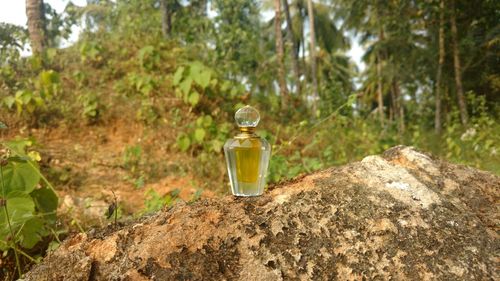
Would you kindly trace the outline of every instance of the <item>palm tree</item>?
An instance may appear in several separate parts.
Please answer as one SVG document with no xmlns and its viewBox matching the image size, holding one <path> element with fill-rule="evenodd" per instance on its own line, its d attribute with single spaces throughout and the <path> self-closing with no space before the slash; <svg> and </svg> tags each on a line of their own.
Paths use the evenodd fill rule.
<svg viewBox="0 0 500 281">
<path fill-rule="evenodd" d="M 286 19 L 287 36 L 291 45 L 291 58 L 293 71 L 295 79 L 295 83 L 297 90 L 298 96 L 301 96 L 301 87 L 300 74 L 298 62 L 298 53 L 299 49 L 297 45 L 297 41 L 296 41 L 292 26 L 292 21 L 290 13 L 290 9 L 288 4 L 288 0 L 283 0 L 284 8 L 285 15 Z"/>
<path fill-rule="evenodd" d="M 352 86 L 351 76 L 353 72 L 350 63 L 349 59 L 343 52 L 348 48 L 348 41 L 341 31 L 336 26 L 332 7 L 323 3 L 316 3 L 306 0 L 294 0 L 288 5 L 284 3 L 285 17 L 287 17 L 287 6 L 288 6 L 290 19 L 285 19 L 292 24 L 287 25 L 287 34 L 294 35 L 287 38 L 295 43 L 293 45 L 292 55 L 297 57 L 297 61 L 295 63 L 292 56 L 291 64 L 295 81 L 300 81 L 300 71 L 299 64 L 302 64 L 307 71 L 302 72 L 306 77 L 305 81 L 308 81 L 311 89 L 307 95 L 312 101 L 311 107 L 315 113 L 318 108 L 318 103 L 319 99 L 331 100 L 337 102 L 341 100 L 336 97 L 326 96 L 321 96 L 319 82 L 322 81 L 321 88 L 336 87 L 341 86 L 343 90 L 347 89 Z M 304 25 L 308 25 L 308 38 L 304 40 Z M 325 95 L 339 94 L 339 91 L 324 91 Z M 298 83 L 298 86 L 303 86 L 300 90 L 304 93 L 303 83 Z M 308 52 L 304 52 L 307 45 L 309 45 Z M 302 53 L 302 59 L 300 59 L 299 53 Z M 327 106 L 327 104 L 322 103 L 321 106 Z M 334 106 L 334 102 L 328 106 Z M 309 56 L 306 62 L 306 55 Z"/>
<path fill-rule="evenodd" d="M 381 50 L 378 50 L 376 57 L 377 78 L 377 98 L 379 115 L 381 126 L 382 124 L 383 127 L 385 114 L 384 115 L 383 94 L 383 78 L 382 67 L 383 55 Z M 382 25 L 380 25 L 379 30 L 378 43 L 383 42 L 385 38 L 384 34 L 384 30 Z"/>
<path fill-rule="evenodd" d="M 287 106 L 288 102 L 288 92 L 287 88 L 285 75 L 284 56 L 283 40 L 282 36 L 281 23 L 281 5 L 280 0 L 274 0 L 275 16 L 274 22 L 275 26 L 275 40 L 277 56 L 278 64 L 278 79 L 281 97 L 282 105 L 283 109 Z"/>
<path fill-rule="evenodd" d="M 452 44 L 454 64 L 456 88 L 457 95 L 459 108 L 461 119 L 462 125 L 467 125 L 468 121 L 468 116 L 466 103 L 464 95 L 463 87 L 462 83 L 461 72 L 462 71 L 459 53 L 457 34 L 456 18 L 455 1 L 451 0 L 450 4 L 451 14 L 450 18 L 451 26 Z"/>
<path fill-rule="evenodd" d="M 316 52 L 315 31 L 314 18 L 313 5 L 312 0 L 307 0 L 307 4 L 309 23 L 310 47 L 309 51 L 311 64 L 311 75 L 313 86 L 312 84 L 313 89 L 312 98 L 313 99 L 312 106 L 313 114 L 316 114 L 317 108 L 318 108 L 317 103 L 319 98 L 318 89 L 317 73 Z"/>
<path fill-rule="evenodd" d="M 169 4 L 169 0 L 160 0 L 160 8 L 162 24 L 162 32 L 164 37 L 167 38 L 170 36 L 172 27 L 172 13 L 171 8 Z"/>
<path fill-rule="evenodd" d="M 440 7 L 439 18 L 440 16 L 439 25 L 439 54 L 437 74 L 436 81 L 435 108 L 435 130 L 437 134 L 440 134 L 442 130 L 441 111 L 441 89 L 442 71 L 444 63 L 445 56 L 444 35 L 444 11 L 445 7 L 444 4 L 444 0 L 440 0 Z"/>
<path fill-rule="evenodd" d="M 28 23 L 27 22 L 32 51 L 34 54 L 38 54 L 42 53 L 44 49 L 46 44 L 45 31 L 43 5 L 44 5 L 43 0 L 26 0 L 26 12 Z"/>
<path fill-rule="evenodd" d="M 384 123 L 384 115 L 383 94 L 382 73 L 382 67 L 381 56 L 382 55 L 378 54 L 376 60 L 377 84 L 377 95 L 378 111 L 379 115 L 380 123 L 383 127 Z"/>
</svg>

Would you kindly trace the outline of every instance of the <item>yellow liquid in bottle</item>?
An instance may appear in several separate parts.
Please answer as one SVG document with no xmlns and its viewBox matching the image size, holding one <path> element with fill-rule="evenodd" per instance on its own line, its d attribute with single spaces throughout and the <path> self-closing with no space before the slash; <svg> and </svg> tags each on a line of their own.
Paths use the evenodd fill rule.
<svg viewBox="0 0 500 281">
<path fill-rule="evenodd" d="M 258 185 L 259 167 L 261 155 L 261 144 L 260 139 L 256 138 L 250 138 L 243 140 L 239 140 L 239 146 L 235 148 L 236 167 L 237 177 L 242 192 L 249 193 L 257 192 Z"/>
</svg>

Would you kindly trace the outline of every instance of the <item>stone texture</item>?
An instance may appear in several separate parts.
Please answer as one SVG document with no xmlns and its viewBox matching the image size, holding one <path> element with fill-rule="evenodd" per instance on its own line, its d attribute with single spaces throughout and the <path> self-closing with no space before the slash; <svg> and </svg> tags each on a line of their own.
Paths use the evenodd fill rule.
<svg viewBox="0 0 500 281">
<path fill-rule="evenodd" d="M 26 275 L 27 280 L 334 280 L 499 280 L 499 202 L 500 178 L 485 172 L 440 161 L 409 147 L 399 146 L 387 151 L 380 156 L 369 156 L 359 162 L 314 173 L 274 187 L 263 196 L 254 198 L 236 198 L 229 196 L 223 198 L 202 200 L 192 204 L 182 204 L 117 229 L 107 228 L 92 234 L 81 234 L 68 239 L 53 253 Z"/>
</svg>

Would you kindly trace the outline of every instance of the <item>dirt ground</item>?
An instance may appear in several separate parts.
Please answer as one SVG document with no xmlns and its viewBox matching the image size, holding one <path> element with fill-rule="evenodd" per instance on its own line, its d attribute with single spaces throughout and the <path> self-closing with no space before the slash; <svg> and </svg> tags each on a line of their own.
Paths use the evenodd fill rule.
<svg viewBox="0 0 500 281">
<path fill-rule="evenodd" d="M 202 190 L 200 181 L 186 169 L 184 164 L 190 160 L 188 155 L 178 152 L 172 147 L 176 137 L 169 129 L 150 130 L 140 123 L 123 120 L 113 120 L 106 124 L 73 126 L 64 123 L 51 128 L 10 128 L 3 138 L 10 139 L 17 137 L 30 137 L 34 139 L 33 149 L 39 152 L 42 158 L 40 165 L 42 172 L 55 187 L 60 198 L 59 214 L 71 220 L 76 220 L 83 226 L 103 225 L 107 223 L 105 214 L 115 195 L 121 210 L 121 216 L 139 214 L 144 210 L 148 192 L 154 191 L 161 196 L 174 192 L 179 199 L 189 202 L 196 194 L 203 198 L 216 196 L 214 191 Z"/>
</svg>

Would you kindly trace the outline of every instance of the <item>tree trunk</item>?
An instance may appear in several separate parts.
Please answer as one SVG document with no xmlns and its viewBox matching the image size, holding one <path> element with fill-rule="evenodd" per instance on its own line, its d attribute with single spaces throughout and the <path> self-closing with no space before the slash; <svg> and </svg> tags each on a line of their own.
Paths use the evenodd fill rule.
<svg viewBox="0 0 500 281">
<path fill-rule="evenodd" d="M 401 92 L 400 90 L 398 81 L 396 77 L 394 77 L 392 82 L 392 86 L 394 94 L 394 99 L 395 108 L 394 108 L 396 120 L 398 124 L 398 133 L 403 134 L 405 130 L 404 113 L 403 101 L 402 99 Z"/>
<path fill-rule="evenodd" d="M 169 0 L 160 0 L 160 8 L 162 24 L 162 33 L 165 39 L 170 37 L 172 25 L 171 24 L 171 11 L 169 5 Z"/>
<path fill-rule="evenodd" d="M 383 95 L 382 74 L 381 57 L 379 54 L 377 57 L 377 63 L 376 67 L 377 73 L 377 95 L 378 109 L 381 127 L 382 126 L 384 125 L 384 114 Z"/>
<path fill-rule="evenodd" d="M 380 123 L 383 127 L 384 123 L 384 101 L 383 92 L 382 67 L 382 51 L 379 50 L 377 56 L 377 91 L 378 109 L 380 116 Z M 379 42 L 383 42 L 385 38 L 384 33 L 384 29 L 380 26 L 379 33 Z"/>
<path fill-rule="evenodd" d="M 31 46 L 33 54 L 38 54 L 42 53 L 44 49 L 46 44 L 45 31 L 44 17 L 43 0 L 26 0 L 26 12 L 28 29 Z"/>
<path fill-rule="evenodd" d="M 299 57 L 302 68 L 302 72 L 304 75 L 305 86 L 302 88 L 307 88 L 307 81 L 309 81 L 310 75 L 309 71 L 306 66 L 307 66 L 306 61 L 306 48 L 307 44 L 305 40 L 305 35 L 304 20 L 306 16 L 306 14 L 305 7 L 302 6 L 300 1 L 295 1 L 295 5 L 298 13 L 298 16 L 300 16 L 300 32 L 299 49 L 301 49 L 301 56 L 299 53 Z M 307 98 L 307 92 L 306 90 L 305 95 Z"/>
<path fill-rule="evenodd" d="M 462 69 L 461 68 L 461 64 L 459 54 L 458 37 L 457 33 L 456 18 L 455 1 L 451 0 L 451 8 L 450 6 L 451 12 L 451 30 L 453 50 L 454 65 L 455 75 L 456 89 L 461 119 L 462 124 L 465 126 L 468 124 L 468 115 L 464 92 L 462 82 L 461 73 Z"/>
<path fill-rule="evenodd" d="M 286 20 L 287 32 L 289 41 L 291 44 L 291 54 L 292 66 L 295 78 L 295 82 L 297 90 L 297 95 L 301 97 L 301 89 L 300 72 L 298 62 L 298 55 L 299 49 L 296 42 L 292 26 L 292 22 L 288 2 L 288 0 L 283 0 L 285 16 L 286 16 Z"/>
<path fill-rule="evenodd" d="M 438 135 L 440 135 L 442 130 L 442 118 L 441 116 L 442 112 L 442 108 L 441 104 L 442 102 L 441 93 L 441 89 L 442 71 L 444 63 L 445 56 L 444 35 L 444 0 L 440 0 L 440 10 L 439 33 L 439 57 L 437 73 L 436 81 L 435 108 L 435 130 Z"/>
<path fill-rule="evenodd" d="M 277 56 L 278 64 L 278 79 L 280 91 L 281 98 L 282 108 L 286 108 L 288 105 L 288 92 L 286 82 L 285 70 L 284 61 L 284 52 L 282 32 L 281 25 L 281 5 L 280 0 L 274 0 L 275 12 L 275 38 Z"/>
<path fill-rule="evenodd" d="M 313 85 L 312 86 L 313 90 L 312 97 L 312 108 L 313 114 L 316 114 L 318 106 L 319 97 L 318 88 L 317 73 L 316 50 L 315 34 L 314 17 L 314 11 L 312 0 L 307 0 L 308 16 L 309 20 L 310 46 L 309 55 L 310 53 L 311 67 L 311 76 Z"/>
<path fill-rule="evenodd" d="M 382 64 L 384 57 L 384 55 L 381 49 L 378 49 L 377 54 L 376 60 L 377 82 L 377 91 L 378 109 L 379 113 L 380 123 L 383 127 L 385 117 L 383 101 L 383 75 Z M 381 22 L 379 22 L 378 29 L 379 29 L 378 40 L 379 44 L 385 40 L 384 28 Z M 392 113 L 391 106 L 389 106 L 389 120 L 392 120 Z M 379 10 L 377 5 L 376 13 L 380 19 L 381 18 Z M 391 90 L 391 99 L 392 103 L 390 105 L 394 102 L 394 99 Z"/>
<path fill-rule="evenodd" d="M 25 280 L 211 280 L 488 280 L 498 279 L 498 228 L 500 221 L 496 204 L 500 187 L 500 177 L 468 167 L 446 163 L 408 147 L 398 146 L 378 156 L 366 156 L 362 161 L 297 178 L 285 184 L 275 186 L 262 196 L 246 198 L 225 197 L 200 200 L 189 204 L 181 203 L 157 213 L 126 224 L 71 236 L 26 275 Z"/>
</svg>

